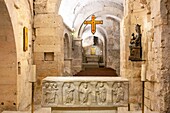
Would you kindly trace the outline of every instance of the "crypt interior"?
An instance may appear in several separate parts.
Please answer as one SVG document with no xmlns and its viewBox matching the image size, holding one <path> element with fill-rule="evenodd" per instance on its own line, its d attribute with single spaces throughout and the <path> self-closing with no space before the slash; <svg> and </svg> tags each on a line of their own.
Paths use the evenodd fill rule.
<svg viewBox="0 0 170 113">
<path fill-rule="evenodd" d="M 75 113 L 142 113 L 170 113 L 170 22 L 170 0 L 0 0 L 0 113 Z"/>
</svg>

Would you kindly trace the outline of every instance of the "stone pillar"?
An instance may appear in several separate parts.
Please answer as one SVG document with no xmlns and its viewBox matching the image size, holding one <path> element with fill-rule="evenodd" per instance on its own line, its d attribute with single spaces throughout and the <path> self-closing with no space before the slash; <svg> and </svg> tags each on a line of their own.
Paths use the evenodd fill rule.
<svg viewBox="0 0 170 113">
<path fill-rule="evenodd" d="M 146 77 L 147 81 L 145 85 L 145 108 L 149 111 L 157 111 L 160 113 L 169 113 L 170 111 L 170 75 L 170 64 L 169 66 L 170 60 L 170 39 L 169 41 L 170 35 L 170 20 L 169 22 L 170 13 L 168 13 L 170 10 L 170 1 L 162 0 L 160 1 L 156 1 L 152 0 L 150 5 L 148 6 L 151 7 L 150 21 L 151 19 L 153 29 L 150 32 L 150 36 L 148 36 L 148 38 L 150 42 L 148 46 L 148 50 L 147 57 L 148 55 L 147 69 L 147 73 Z"/>
<path fill-rule="evenodd" d="M 125 11 L 125 15 L 123 20 L 121 24 L 121 26 L 123 30 L 123 37 L 122 35 L 120 40 L 121 44 L 121 54 L 120 52 L 121 60 L 121 66 L 120 70 L 121 74 L 120 75 L 129 79 L 130 83 L 129 90 L 130 90 L 129 94 L 129 98 L 130 110 L 141 110 L 142 94 L 142 87 L 140 75 L 141 69 L 141 63 L 143 62 L 133 62 L 129 60 L 128 61 L 130 54 L 129 46 L 132 32 L 133 33 L 135 33 L 135 24 L 137 24 L 137 23 L 143 26 L 143 21 L 145 10 L 137 10 L 140 8 L 140 4 L 139 0 L 138 1 L 134 1 L 132 2 L 128 0 L 126 0 Z M 141 18 L 139 19 L 136 22 L 136 18 Z M 143 32 L 142 33 L 142 37 L 144 37 Z M 138 15 L 141 14 L 140 16 Z M 133 13 L 134 12 L 136 13 Z"/>
<path fill-rule="evenodd" d="M 71 70 L 72 68 L 72 58 L 67 58 L 65 59 L 64 60 L 64 71 L 63 76 L 71 76 L 72 74 Z"/>
<path fill-rule="evenodd" d="M 122 43 L 121 50 L 121 75 L 130 79 L 130 100 L 131 110 L 140 108 L 139 104 L 141 103 L 141 94 L 141 90 L 140 75 L 141 63 L 133 62 L 128 61 L 129 51 L 129 47 L 128 47 L 132 33 L 134 33 L 134 25 L 138 23 L 142 28 L 142 39 L 143 57 L 147 66 L 146 71 L 145 94 L 144 93 L 145 99 L 145 109 L 148 113 L 148 111 L 157 111 L 160 113 L 170 113 L 170 106 L 169 108 L 170 101 L 170 76 L 169 78 L 170 70 L 169 72 L 170 64 L 169 66 L 170 60 L 170 51 L 169 35 L 170 27 L 169 20 L 170 14 L 168 13 L 170 10 L 170 2 L 166 0 L 140 0 L 132 1 L 126 0 L 125 12 L 125 16 L 123 21 L 124 23 L 124 37 L 121 37 L 121 45 Z M 143 4 L 141 8 L 141 3 Z"/>
<path fill-rule="evenodd" d="M 73 41 L 73 45 L 72 58 L 73 58 L 72 63 L 72 73 L 73 75 L 77 73 L 82 70 L 82 39 L 80 38 L 75 39 Z"/>
<path fill-rule="evenodd" d="M 34 26 L 35 32 L 34 51 L 34 62 L 37 67 L 37 79 L 35 91 L 35 98 L 36 104 L 40 104 L 41 98 L 41 81 L 44 77 L 49 76 L 60 76 L 63 74 L 64 64 L 64 58 L 63 39 L 64 27 L 62 18 L 59 14 L 58 16 L 58 11 L 60 3 L 61 0 L 35 0 L 34 5 L 35 3 L 35 9 Z"/>
</svg>

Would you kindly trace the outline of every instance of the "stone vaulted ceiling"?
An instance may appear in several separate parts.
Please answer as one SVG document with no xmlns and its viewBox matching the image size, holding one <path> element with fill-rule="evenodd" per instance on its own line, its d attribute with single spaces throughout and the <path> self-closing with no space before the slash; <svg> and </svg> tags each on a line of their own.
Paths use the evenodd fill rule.
<svg viewBox="0 0 170 113">
<path fill-rule="evenodd" d="M 75 37 L 81 37 L 81 36 L 87 37 L 88 34 L 91 35 L 90 32 L 90 28 L 89 25 L 85 25 L 82 23 L 86 20 L 91 20 L 91 15 L 95 15 L 97 20 L 102 19 L 102 20 L 106 20 L 107 17 L 109 17 L 115 20 L 120 22 L 121 19 L 123 15 L 123 0 L 62 0 L 59 11 L 59 13 L 63 18 L 65 25 L 69 27 L 72 31 L 74 28 L 75 33 Z M 106 27 L 110 24 L 105 21 L 105 24 L 104 24 L 100 26 L 97 26 L 96 34 L 100 35 L 100 33 L 102 37 L 104 36 L 106 31 L 103 31 L 105 27 Z M 85 36 L 82 34 L 85 33 L 87 34 L 86 36 Z M 104 28 L 102 29 L 101 27 L 102 27 Z"/>
</svg>

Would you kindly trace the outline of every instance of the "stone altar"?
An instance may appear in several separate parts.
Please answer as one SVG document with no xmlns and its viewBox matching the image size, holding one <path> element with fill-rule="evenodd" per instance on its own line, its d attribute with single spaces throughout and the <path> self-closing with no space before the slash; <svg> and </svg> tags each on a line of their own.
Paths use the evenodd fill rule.
<svg viewBox="0 0 170 113">
<path fill-rule="evenodd" d="M 117 109 L 117 107 L 123 107 L 128 106 L 128 89 L 129 83 L 127 79 L 119 77 L 48 77 L 44 79 L 43 78 L 42 97 L 42 106 L 47 107 L 51 107 L 52 109 L 52 113 L 80 113 L 80 112 L 84 113 L 89 112 L 89 110 L 93 113 L 98 112 L 98 113 L 103 110 L 105 110 L 101 113 L 109 113 L 110 110 L 112 113 L 116 113 Z"/>
<path fill-rule="evenodd" d="M 85 63 L 82 63 L 83 70 L 85 70 L 87 68 L 99 68 L 101 64 L 105 64 L 103 63 L 102 62 L 102 56 L 100 55 L 87 55 L 85 56 L 86 60 Z"/>
<path fill-rule="evenodd" d="M 99 63 L 100 59 L 101 56 L 99 55 L 86 55 L 87 62 Z"/>
</svg>

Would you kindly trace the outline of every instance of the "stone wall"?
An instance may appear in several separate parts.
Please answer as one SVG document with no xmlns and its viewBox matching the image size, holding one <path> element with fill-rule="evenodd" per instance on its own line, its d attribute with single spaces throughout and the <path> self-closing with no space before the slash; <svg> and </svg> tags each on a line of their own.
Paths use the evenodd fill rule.
<svg viewBox="0 0 170 113">
<path fill-rule="evenodd" d="M 17 110 L 25 110 L 29 108 L 30 107 L 31 99 L 31 83 L 29 82 L 31 74 L 31 71 L 30 71 L 32 63 L 32 26 L 33 20 L 32 22 L 33 14 L 33 1 L 31 0 L 21 0 L 23 1 L 13 0 L 8 1 L 6 0 L 1 0 L 0 3 L 2 9 L 0 9 L 1 15 L 1 30 L 0 28 L 1 33 L 0 35 L 2 40 L 0 42 L 3 49 L 0 50 L 2 54 L 0 59 L 3 60 L 0 67 L 1 77 L 3 81 L 0 86 L 2 88 L 0 97 L 1 103 L 0 109 Z M 28 28 L 28 50 L 26 51 L 23 50 L 23 29 L 24 27 Z M 2 8 L 6 7 L 5 10 Z"/>
<path fill-rule="evenodd" d="M 15 110 L 16 108 L 16 106 L 12 104 L 17 102 L 17 95 L 15 95 L 17 92 L 17 68 L 16 70 L 17 62 L 16 47 L 15 42 L 13 30 L 12 25 L 6 5 L 4 1 L 1 1 L 0 6 L 0 17 L 1 15 L 0 22 L 0 46 L 1 44 L 0 51 L 0 74 L 0 92 L 1 90 L 0 99 L 0 113 L 1 111 L 1 110 L 9 108 Z M 7 92 L 6 89 L 9 89 Z M 14 64 L 12 63 L 15 62 Z M 9 82 L 10 80 L 10 84 Z"/>
<path fill-rule="evenodd" d="M 117 21 L 113 19 L 109 20 L 111 19 L 107 20 L 108 21 L 110 22 L 108 23 L 112 23 L 111 26 L 112 27 L 107 27 L 105 28 L 107 32 L 107 57 L 106 59 L 107 63 L 106 67 L 109 67 L 115 69 L 117 74 L 120 75 L 120 22 Z"/>
<path fill-rule="evenodd" d="M 37 67 L 37 78 L 35 96 L 35 100 L 36 104 L 40 104 L 41 100 L 41 91 L 42 79 L 47 76 L 60 76 L 63 74 L 64 64 L 64 44 L 63 39 L 64 27 L 62 18 L 59 14 L 58 16 L 58 9 L 61 1 L 59 0 L 35 0 L 34 5 L 35 3 L 35 9 L 34 26 L 35 32 L 34 51 L 34 60 L 35 64 Z"/>
<path fill-rule="evenodd" d="M 81 71 L 82 69 L 82 39 L 78 38 L 75 38 L 73 41 L 73 45 L 72 58 L 73 58 L 72 61 L 72 70 L 71 68 L 72 72 L 72 75 L 74 75 Z"/>
<path fill-rule="evenodd" d="M 135 26 L 136 24 L 140 24 L 141 25 L 142 39 L 142 43 L 143 45 L 143 43 L 145 39 L 145 24 L 147 21 L 145 23 L 146 15 L 147 9 L 141 7 L 139 1 L 132 1 L 126 0 L 125 5 L 125 10 L 124 19 L 122 23 L 125 24 L 122 26 L 123 30 L 123 35 L 121 38 L 121 76 L 123 76 L 127 77 L 130 81 L 130 101 L 130 106 L 131 110 L 139 110 L 141 109 L 142 95 L 142 87 L 140 73 L 141 75 L 141 66 L 142 62 L 133 62 L 129 60 L 130 51 L 129 50 L 129 45 L 132 33 L 136 33 L 135 30 Z M 144 53 L 143 55 L 143 59 L 145 60 Z M 142 45 L 143 49 L 144 51 L 144 46 Z"/>
<path fill-rule="evenodd" d="M 123 24 L 124 32 L 123 37 L 121 37 L 121 42 L 123 42 L 121 45 L 121 75 L 127 77 L 130 81 L 130 97 L 131 109 L 136 109 L 136 110 L 140 109 L 141 99 L 141 90 L 142 86 L 141 85 L 140 78 L 141 64 L 144 63 L 147 65 L 147 72 L 145 86 L 145 106 L 146 110 L 151 111 L 157 111 L 161 113 L 168 113 L 169 111 L 170 101 L 169 97 L 170 93 L 169 86 L 170 82 L 169 73 L 169 67 L 168 63 L 170 62 L 169 55 L 169 45 L 168 40 L 169 34 L 169 28 L 168 30 L 169 24 L 168 17 L 169 15 L 168 10 L 169 2 L 165 1 L 145 0 L 140 0 L 134 1 L 126 0 L 125 6 L 125 16 L 123 21 L 124 25 Z M 143 59 L 147 61 L 143 62 L 134 62 L 128 61 L 129 53 L 129 47 L 128 47 L 132 33 L 135 33 L 135 24 L 139 23 L 142 28 L 142 39 Z"/>
<path fill-rule="evenodd" d="M 170 111 L 170 73 L 169 68 L 170 70 L 170 64 L 169 66 L 170 59 L 169 57 L 170 53 L 169 49 L 170 49 L 169 39 L 170 23 L 169 19 L 170 13 L 169 15 L 170 7 L 170 1 L 163 0 L 161 1 L 155 1 L 154 0 L 150 1 L 151 5 L 150 4 L 151 10 L 151 15 L 153 26 L 152 24 L 153 28 L 147 33 L 151 33 L 148 37 L 148 48 L 147 61 L 148 66 L 147 71 L 147 81 L 145 85 L 145 105 L 148 110 L 154 111 L 158 111 L 161 113 L 169 113 Z"/>
</svg>

